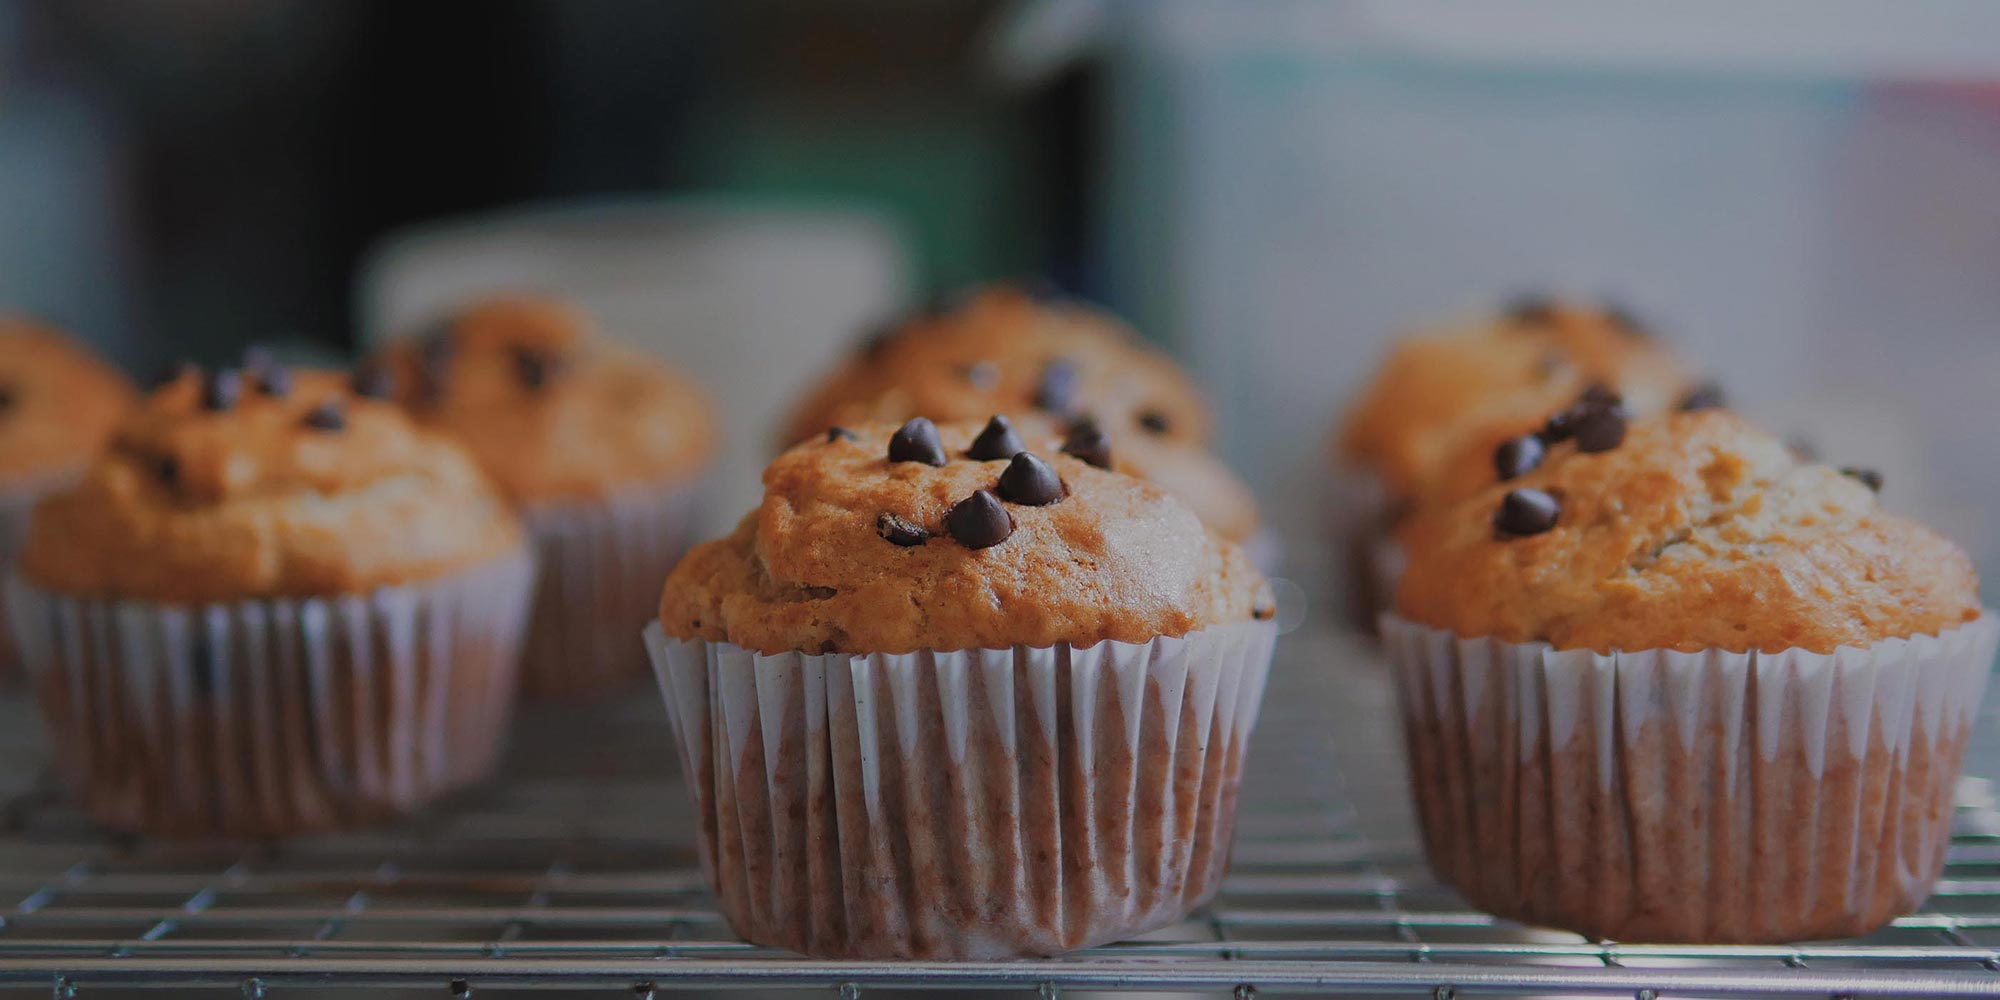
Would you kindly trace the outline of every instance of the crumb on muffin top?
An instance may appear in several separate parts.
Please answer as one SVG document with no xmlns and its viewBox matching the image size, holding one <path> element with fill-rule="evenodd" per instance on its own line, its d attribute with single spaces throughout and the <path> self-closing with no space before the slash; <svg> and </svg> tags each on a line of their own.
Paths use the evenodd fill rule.
<svg viewBox="0 0 2000 1000">
<path fill-rule="evenodd" d="M 383 586 L 428 579 L 511 552 L 519 545 L 518 525 L 503 499 L 460 446 L 442 435 L 418 429 L 394 403 L 357 391 L 346 372 L 289 369 L 265 360 L 249 368 L 204 372 L 190 367 L 150 395 L 120 426 L 109 447 L 74 485 L 38 504 L 22 556 L 23 573 L 38 585 L 71 595 L 190 603 L 267 597 L 356 594 Z"/>
<path fill-rule="evenodd" d="M 1041 300 L 1012 286 L 994 286 L 967 295 L 944 308 L 930 310 L 877 333 L 851 358 L 810 391 L 785 425 L 783 445 L 808 439 L 830 426 L 925 417 L 941 421 L 978 420 L 994 413 L 1043 413 L 1063 419 L 1089 415 L 1109 432 L 1123 436 L 1126 430 L 1205 445 L 1211 435 L 1210 414 L 1202 394 L 1173 360 L 1147 345 L 1127 326 L 1108 313 L 1072 299 Z"/>
<path fill-rule="evenodd" d="M 0 316 L 0 489 L 27 486 L 79 471 L 100 448 L 137 397 L 127 379 L 74 340 L 54 330 L 25 319 Z"/>
<path fill-rule="evenodd" d="M 600 498 L 626 488 L 672 487 L 693 479 L 707 466 L 717 443 L 713 407 L 697 384 L 654 357 L 603 338 L 583 312 L 563 302 L 531 297 L 494 297 L 470 305 L 420 335 L 388 346 L 377 363 L 392 378 L 396 395 L 420 422 L 447 430 L 460 439 L 513 501 L 524 507 Z"/>
<path fill-rule="evenodd" d="M 1404 338 L 1396 343 L 1343 422 L 1337 442 L 1342 459 L 1380 475 L 1391 497 L 1405 500 L 1421 494 L 1479 434 L 1508 436 L 1533 426 L 1593 384 L 1620 393 L 1631 411 L 1643 417 L 1667 411 L 1703 389 L 1673 352 L 1624 310 L 1532 298 L 1519 301 L 1497 317 Z"/>
<path fill-rule="evenodd" d="M 1968 557 L 1953 544 L 1918 523 L 1883 511 L 1876 499 L 1879 476 L 1802 462 L 1783 442 L 1721 409 L 1642 419 L 1613 435 L 1603 431 L 1595 441 L 1557 435 L 1536 460 L 1517 462 L 1518 474 L 1461 499 L 1421 509 L 1399 533 L 1410 557 L 1397 594 L 1397 612 L 1407 619 L 1464 635 L 1546 641 L 1561 649 L 1802 650 L 1818 652 L 1951 629 L 1980 615 L 1978 585 Z"/>
<path fill-rule="evenodd" d="M 660 617 L 668 635 L 729 642 L 768 653 L 788 651 L 869 653 L 1143 641 L 1273 614 L 1269 587 L 1234 544 L 1215 536 L 1184 506 L 1156 486 L 1108 469 L 1087 440 L 1062 441 L 997 420 L 938 425 L 918 417 L 906 423 L 836 427 L 783 453 L 764 472 L 765 498 L 728 536 L 699 546 L 673 571 L 664 588 Z"/>
</svg>

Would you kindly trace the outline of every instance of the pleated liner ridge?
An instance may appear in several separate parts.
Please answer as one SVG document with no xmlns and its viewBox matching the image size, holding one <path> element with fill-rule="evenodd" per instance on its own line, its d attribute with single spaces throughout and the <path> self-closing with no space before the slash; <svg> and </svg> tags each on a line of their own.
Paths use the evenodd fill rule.
<svg viewBox="0 0 2000 1000">
<path fill-rule="evenodd" d="M 1243 758 L 1269 667 L 1276 627 L 1266 622 L 1218 627 L 1150 643 L 859 656 L 755 653 L 732 645 L 665 639 L 656 623 L 647 632 L 699 819 L 702 857 L 723 910 L 738 934 L 751 941 L 815 956 L 982 959 L 1053 954 L 1114 940 L 1174 922 L 1214 896 L 1226 865 Z"/>
<path fill-rule="evenodd" d="M 530 698 L 586 695 L 634 684 L 647 675 L 647 657 L 639 633 L 658 611 L 661 584 L 687 549 L 697 500 L 695 488 L 681 488 L 623 493 L 603 501 L 527 510 L 523 516 L 538 551 L 539 582 L 523 665 L 522 689 Z"/>
<path fill-rule="evenodd" d="M 1481 908 L 1505 917 L 1623 941 L 1729 943 L 1776 942 L 1861 935 L 1922 903 L 1941 871 L 1949 839 L 1955 782 L 2000 631 L 1992 613 L 1936 636 L 1893 639 L 1829 654 L 1644 651 L 1607 654 L 1461 637 L 1385 615 L 1384 636 L 1399 676 L 1412 785 L 1431 868 Z"/>
<path fill-rule="evenodd" d="M 436 581 L 335 598 L 273 599 L 189 606 L 69 598 L 40 591 L 16 577 L 7 581 L 7 597 L 29 674 L 55 745 L 56 763 L 74 798 L 97 822 L 116 829 L 168 836 L 274 836 L 345 827 L 403 812 L 488 775 L 500 752 L 515 696 L 520 637 L 533 578 L 533 559 L 525 552 Z"/>
</svg>

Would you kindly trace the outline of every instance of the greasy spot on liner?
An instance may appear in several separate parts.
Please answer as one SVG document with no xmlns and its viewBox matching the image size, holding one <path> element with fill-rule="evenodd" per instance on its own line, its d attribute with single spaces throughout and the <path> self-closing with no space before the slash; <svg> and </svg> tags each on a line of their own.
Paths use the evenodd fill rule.
<svg viewBox="0 0 2000 1000">
<path fill-rule="evenodd" d="M 934 425 L 928 418 L 916 417 L 907 422 L 892 435 L 887 450 L 888 460 L 893 463 L 916 462 L 937 467 L 945 466 L 947 459 Z"/>
<path fill-rule="evenodd" d="M 978 461 L 1006 460 L 1025 450 L 1025 445 L 1007 418 L 1002 415 L 994 415 L 967 449 L 966 457 Z"/>
<path fill-rule="evenodd" d="M 1015 527 L 1012 518 L 998 497 L 988 490 L 979 490 L 955 504 L 948 512 L 945 519 L 946 529 L 954 539 L 967 548 L 976 550 L 990 547 L 1006 541 Z"/>
</svg>

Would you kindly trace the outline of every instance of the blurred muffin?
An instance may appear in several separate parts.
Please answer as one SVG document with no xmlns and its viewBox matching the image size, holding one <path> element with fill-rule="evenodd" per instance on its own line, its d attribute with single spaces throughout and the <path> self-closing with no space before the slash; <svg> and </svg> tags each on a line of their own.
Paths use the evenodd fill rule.
<svg viewBox="0 0 2000 1000">
<path fill-rule="evenodd" d="M 121 417 L 131 406 L 136 395 L 124 377 L 89 353 L 81 344 L 55 331 L 23 319 L 0 317 L 0 573 L 7 570 L 27 528 L 31 507 L 40 496 L 74 479 L 102 446 Z M 0 675 L 12 675 L 19 666 L 4 615 L 0 615 Z"/>
<path fill-rule="evenodd" d="M 602 338 L 585 314 L 567 304 L 537 298 L 495 298 L 472 304 L 421 336 L 387 348 L 377 374 L 391 376 L 397 396 L 419 421 L 457 436 L 518 507 L 539 553 L 540 583 L 524 666 L 523 689 L 532 696 L 595 693 L 628 685 L 645 674 L 644 652 L 636 634 L 652 614 L 659 582 L 686 548 L 698 487 L 717 446 L 712 404 L 693 381 L 652 357 Z"/>
<path fill-rule="evenodd" d="M 1943 865 L 1956 776 L 2000 628 L 1980 607 L 1977 583 L 1966 555 L 1930 530 L 1880 509 L 1869 477 L 1802 462 L 1779 440 L 1720 410 L 1658 417 L 1597 438 L 1573 433 L 1499 482 L 1457 501 L 1423 508 L 1403 534 L 1410 560 L 1384 634 L 1400 676 L 1415 791 L 1432 868 L 1478 905 L 1504 916 L 1624 941 L 1769 942 L 1863 934 L 1922 902 Z"/>
<path fill-rule="evenodd" d="M 514 662 L 533 569 L 506 503 L 457 444 L 415 428 L 395 406 L 352 393 L 343 373 L 287 370 L 266 362 L 253 371 L 186 372 L 145 400 L 82 479 L 41 502 L 7 596 L 68 785 L 90 814 L 106 826 L 152 834 L 268 836 L 352 825 L 413 808 L 487 774 L 500 748 L 516 676 Z"/>
<path fill-rule="evenodd" d="M 765 500 L 727 537 L 696 547 L 667 580 L 651 642 L 690 781 L 708 876 L 734 929 L 749 940 L 821 957 L 991 958 L 1056 954 L 1172 923 L 1214 894 L 1227 859 L 1236 788 L 1275 633 L 1269 587 L 1240 553 L 1159 488 L 1031 439 L 1029 451 L 992 448 L 998 422 L 934 425 L 919 417 L 903 425 L 864 424 L 795 445 L 764 472 Z M 742 720 L 762 719 L 766 740 L 724 738 Z M 875 706 L 908 706 L 900 724 Z"/>
<path fill-rule="evenodd" d="M 1240 543 L 1256 533 L 1260 517 L 1250 492 L 1226 466 L 1204 449 L 1211 432 L 1208 408 L 1199 391 L 1171 359 L 1143 345 L 1135 334 L 1109 314 L 1074 301 L 1041 301 L 1013 287 L 995 286 L 970 295 L 952 309 L 920 315 L 879 335 L 806 396 L 785 429 L 785 444 L 808 439 L 830 427 L 869 421 L 900 422 L 919 415 L 941 421 L 979 419 L 1002 412 L 1024 426 L 1096 427 L 1113 443 L 1119 470 L 1159 483 L 1227 537 Z"/>
</svg>

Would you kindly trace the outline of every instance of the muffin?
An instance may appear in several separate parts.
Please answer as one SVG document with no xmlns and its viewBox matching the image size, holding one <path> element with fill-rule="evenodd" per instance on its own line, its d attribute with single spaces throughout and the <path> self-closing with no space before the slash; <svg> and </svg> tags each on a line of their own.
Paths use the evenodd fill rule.
<svg viewBox="0 0 2000 1000">
<path fill-rule="evenodd" d="M 919 417 L 904 425 L 870 424 L 832 431 L 781 454 L 764 473 L 765 499 L 728 536 L 696 547 L 669 576 L 649 639 L 693 796 L 704 866 L 729 922 L 746 940 L 820 957 L 984 959 L 1054 954 L 1136 934 L 1178 920 L 1214 895 L 1227 860 L 1237 787 L 1275 636 L 1271 591 L 1241 553 L 1158 487 L 1093 464 L 1038 436 L 1013 449 L 1003 423 L 934 425 Z"/>
<path fill-rule="evenodd" d="M 135 394 L 123 376 L 91 355 L 83 346 L 55 331 L 19 318 L 0 318 L 0 573 L 6 570 L 27 528 L 29 513 L 38 497 L 73 480 L 107 440 L 119 419 L 131 407 Z M 18 665 L 4 615 L 0 613 L 0 675 L 13 675 Z"/>
<path fill-rule="evenodd" d="M 712 459 L 717 437 L 711 403 L 695 383 L 656 359 L 602 338 L 585 314 L 561 302 L 528 298 L 496 298 L 471 305 L 418 338 L 389 347 L 382 362 L 401 400 L 421 423 L 448 431 L 462 441 L 519 510 L 539 555 L 540 581 L 524 664 L 523 689 L 529 696 L 585 695 L 629 685 L 645 674 L 645 656 L 636 634 L 653 613 L 660 581 L 687 547 L 700 482 Z"/>
<path fill-rule="evenodd" d="M 1560 439 L 1509 478 L 1458 501 L 1425 508 L 1403 535 L 1410 559 L 1383 634 L 1398 672 L 1413 786 L 1431 867 L 1478 906 L 1507 917 L 1622 941 L 1749 943 L 1861 935 L 1923 902 L 1944 862 L 1956 778 L 2000 628 L 1982 607 L 1969 559 L 1944 538 L 1877 505 L 1878 477 L 1801 462 L 1781 441 L 1720 410 L 1669 415 Z"/>
<path fill-rule="evenodd" d="M 108 828 L 168 836 L 272 836 L 353 825 L 406 811 L 485 775 L 496 760 L 514 694 L 521 621 L 532 586 L 532 563 L 511 510 L 466 453 L 446 438 L 417 429 L 393 403 L 356 394 L 340 372 L 290 371 L 267 363 L 255 371 L 186 372 L 145 399 L 79 481 L 40 502 L 7 597 L 25 661 L 56 745 L 57 764 L 82 807 Z"/>
<path fill-rule="evenodd" d="M 809 439 L 830 427 L 869 421 L 901 422 L 920 415 L 938 421 L 978 420 L 1002 412 L 1022 425 L 1095 426 L 1116 443 L 1121 471 L 1152 480 L 1194 509 L 1204 521 L 1234 541 L 1246 541 L 1257 531 L 1260 515 L 1248 490 L 1228 468 L 1205 449 L 1212 431 L 1209 410 L 1200 392 L 1171 359 L 1143 345 L 1131 330 L 1107 313 L 1072 300 L 1039 299 L 1011 286 L 996 286 L 967 295 L 954 306 L 921 314 L 870 339 L 858 353 L 808 393 L 784 428 L 784 445 Z"/>
<path fill-rule="evenodd" d="M 1470 451 L 1531 430 L 1594 386 L 1619 395 L 1629 413 L 1644 417 L 1666 412 L 1688 399 L 1705 400 L 1710 393 L 1673 352 L 1623 309 L 1558 302 L 1537 297 L 1520 300 L 1497 316 L 1407 337 L 1396 343 L 1344 419 L 1335 440 L 1340 489 L 1335 530 L 1351 570 L 1357 607 L 1365 623 L 1387 604 L 1402 557 L 1389 536 L 1399 520 L 1424 497 L 1444 471 L 1466 467 L 1455 460 Z"/>
</svg>

